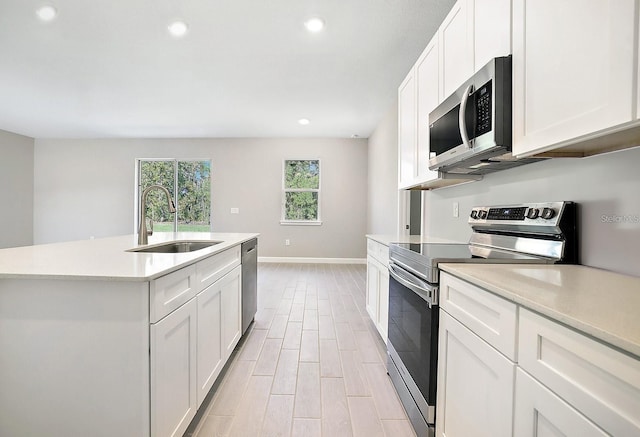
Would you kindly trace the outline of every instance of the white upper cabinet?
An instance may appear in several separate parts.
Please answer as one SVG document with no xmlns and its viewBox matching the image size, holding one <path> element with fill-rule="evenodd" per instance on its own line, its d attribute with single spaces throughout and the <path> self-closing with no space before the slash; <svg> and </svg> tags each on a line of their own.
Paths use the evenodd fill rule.
<svg viewBox="0 0 640 437">
<path fill-rule="evenodd" d="M 454 6 L 441 25 L 438 31 L 440 46 L 440 67 L 441 71 L 440 80 L 440 94 L 444 100 L 452 93 L 465 81 L 470 78 L 474 71 L 473 24 L 472 2 L 468 0 L 459 0 Z"/>
<path fill-rule="evenodd" d="M 512 53 L 511 40 L 511 0 L 471 0 L 473 4 L 473 8 L 474 44 L 473 48 L 474 54 L 474 70 L 477 71 L 488 63 L 492 58 L 503 56 L 507 56 Z"/>
<path fill-rule="evenodd" d="M 637 67 L 634 55 L 634 27 L 637 13 L 635 0 L 565 0 L 560 2 L 552 0 L 513 0 L 513 125 L 513 155 L 524 156 L 546 151 L 605 132 L 609 129 L 632 120 L 637 97 L 634 93 L 634 77 Z"/>
<path fill-rule="evenodd" d="M 412 185 L 415 179 L 416 159 L 416 100 L 414 70 L 413 68 L 400 86 L 398 92 L 398 140 L 399 162 L 398 166 L 399 188 L 405 188 Z"/>
<path fill-rule="evenodd" d="M 418 60 L 415 66 L 415 70 L 417 94 L 417 173 L 418 179 L 422 182 L 435 179 L 438 177 L 437 171 L 429 171 L 429 164 L 430 149 L 429 136 L 429 113 L 435 109 L 440 102 L 439 85 L 439 51 L 438 36 L 436 35 L 427 46 Z"/>
</svg>

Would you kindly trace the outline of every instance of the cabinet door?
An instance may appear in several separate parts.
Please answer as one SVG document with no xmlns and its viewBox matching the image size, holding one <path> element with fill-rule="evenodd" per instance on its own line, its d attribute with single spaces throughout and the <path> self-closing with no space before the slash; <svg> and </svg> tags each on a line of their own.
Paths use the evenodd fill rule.
<svg viewBox="0 0 640 437">
<path fill-rule="evenodd" d="M 473 10 L 474 22 L 474 60 L 475 66 L 474 71 L 477 71 L 489 62 L 492 58 L 503 56 L 507 56 L 511 54 L 511 0 L 474 0 Z"/>
<path fill-rule="evenodd" d="M 367 256 L 367 270 L 366 293 L 366 308 L 369 315 L 374 323 L 377 323 L 378 307 L 378 295 L 380 287 L 379 280 L 380 276 L 378 267 L 376 261 L 371 256 Z"/>
<path fill-rule="evenodd" d="M 437 171 L 429 171 L 430 148 L 429 137 L 429 113 L 435 109 L 440 102 L 439 87 L 439 66 L 438 35 L 436 34 L 417 61 L 415 69 L 416 78 L 417 94 L 417 170 L 418 178 L 420 182 L 432 180 L 438 177 Z"/>
<path fill-rule="evenodd" d="M 399 188 L 403 188 L 411 185 L 415 178 L 416 144 L 416 109 L 415 86 L 414 71 L 413 68 L 398 89 L 398 152 L 399 156 L 398 163 Z"/>
<path fill-rule="evenodd" d="M 513 395 L 515 372 L 515 364 L 498 352 L 443 310 L 441 310 L 439 341 L 436 423 L 436 435 L 440 437 L 460 437 L 465 436 L 484 437 L 510 437 L 512 429 Z"/>
<path fill-rule="evenodd" d="M 151 435 L 155 437 L 176 436 L 182 436 L 194 416 L 197 409 L 196 382 L 196 315 L 197 311 L 196 300 L 192 299 L 157 323 L 151 325 L 150 331 L 151 337 Z"/>
<path fill-rule="evenodd" d="M 635 0 L 568 0 L 560 2 L 553 0 L 513 0 L 513 154 L 523 156 L 552 149 L 560 144 L 569 144 L 577 138 L 630 121 L 633 113 L 634 38 Z"/>
<path fill-rule="evenodd" d="M 238 266 L 218 281 L 221 295 L 221 306 L 222 310 L 221 325 L 223 356 L 225 361 L 231 354 L 238 342 L 242 334 L 241 327 L 241 266 Z"/>
<path fill-rule="evenodd" d="M 465 81 L 471 77 L 474 69 L 473 36 L 473 16 L 470 12 L 470 5 L 473 0 L 459 0 L 454 6 L 441 25 L 438 32 L 441 58 L 440 62 L 441 76 L 440 74 L 441 91 L 440 95 L 443 101 L 451 94 Z"/>
<path fill-rule="evenodd" d="M 198 406 L 200 405 L 213 385 L 223 366 L 224 362 L 221 341 L 221 291 L 217 284 L 213 284 L 206 289 L 197 296 L 197 398 Z"/>
<path fill-rule="evenodd" d="M 573 408 L 522 370 L 517 369 L 515 396 L 514 437 L 548 437 L 555 436 L 560 437 L 569 436 L 592 437 L 601 437 L 609 435 L 595 425 Z"/>
</svg>

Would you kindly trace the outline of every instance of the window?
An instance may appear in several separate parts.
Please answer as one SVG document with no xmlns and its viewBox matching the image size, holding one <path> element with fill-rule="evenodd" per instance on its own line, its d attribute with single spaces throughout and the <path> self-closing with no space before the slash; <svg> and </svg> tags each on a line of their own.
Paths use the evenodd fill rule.
<svg viewBox="0 0 640 437">
<path fill-rule="evenodd" d="M 173 232 L 177 231 L 200 232 L 211 232 L 211 162 L 207 160 L 188 160 L 162 159 L 144 160 L 137 160 L 137 175 L 136 212 L 135 225 L 137 230 L 139 207 L 143 190 L 152 185 L 160 185 L 168 189 L 176 207 L 176 214 L 170 213 L 165 194 L 158 190 L 151 190 L 147 196 L 147 215 L 153 222 L 154 232 Z"/>
<path fill-rule="evenodd" d="M 320 160 L 285 160 L 283 174 L 283 192 L 281 224 L 321 224 L 320 217 Z"/>
</svg>

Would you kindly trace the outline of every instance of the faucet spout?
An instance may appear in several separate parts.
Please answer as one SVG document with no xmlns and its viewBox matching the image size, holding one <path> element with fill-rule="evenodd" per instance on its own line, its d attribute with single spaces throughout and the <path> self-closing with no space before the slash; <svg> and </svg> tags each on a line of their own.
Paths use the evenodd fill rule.
<svg viewBox="0 0 640 437">
<path fill-rule="evenodd" d="M 148 244 L 148 236 L 153 234 L 153 223 L 151 223 L 151 229 L 147 230 L 146 219 L 146 202 L 149 191 L 153 189 L 158 189 L 164 192 L 166 196 L 170 213 L 175 213 L 176 211 L 175 206 L 170 193 L 165 187 L 158 185 L 153 185 L 146 188 L 142 193 L 139 211 L 139 219 L 138 242 L 139 245 L 143 245 Z"/>
</svg>

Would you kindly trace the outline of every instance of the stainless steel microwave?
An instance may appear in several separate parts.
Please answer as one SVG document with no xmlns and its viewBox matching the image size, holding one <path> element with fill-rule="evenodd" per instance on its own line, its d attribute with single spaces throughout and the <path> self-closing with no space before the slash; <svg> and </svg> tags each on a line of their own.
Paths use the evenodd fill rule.
<svg viewBox="0 0 640 437">
<path fill-rule="evenodd" d="M 429 132 L 430 146 L 429 169 L 451 174 L 484 174 L 526 163 L 532 160 L 515 160 L 511 154 L 512 140 L 512 75 L 511 56 L 494 58 L 476 73 L 433 111 L 429 115 Z"/>
</svg>

